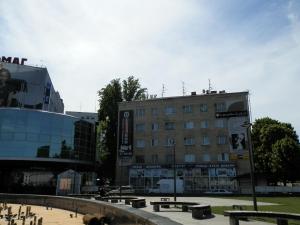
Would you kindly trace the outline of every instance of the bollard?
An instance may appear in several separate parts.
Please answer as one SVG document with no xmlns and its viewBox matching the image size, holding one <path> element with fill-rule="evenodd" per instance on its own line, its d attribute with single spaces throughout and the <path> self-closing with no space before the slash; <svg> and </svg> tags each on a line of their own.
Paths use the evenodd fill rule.
<svg viewBox="0 0 300 225">
<path fill-rule="evenodd" d="M 21 206 L 19 206 L 18 215 L 18 219 L 20 219 L 21 210 Z"/>
</svg>

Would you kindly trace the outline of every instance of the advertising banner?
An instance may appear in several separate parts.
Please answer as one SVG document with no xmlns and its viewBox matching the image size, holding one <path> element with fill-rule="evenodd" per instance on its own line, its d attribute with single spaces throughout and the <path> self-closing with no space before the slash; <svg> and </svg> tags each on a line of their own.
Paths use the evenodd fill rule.
<svg viewBox="0 0 300 225">
<path fill-rule="evenodd" d="M 119 147 L 118 145 L 119 152 L 119 156 L 122 157 L 129 157 L 133 155 L 133 110 L 127 110 L 125 111 L 120 111 L 119 118 Z"/>
<path fill-rule="evenodd" d="M 52 84 L 48 73 L 46 68 L 41 68 L 22 65 L 12 64 L 0 62 L 0 107 L 15 107 L 37 109 L 51 111 L 49 108 L 51 93 L 53 90 Z"/>
</svg>

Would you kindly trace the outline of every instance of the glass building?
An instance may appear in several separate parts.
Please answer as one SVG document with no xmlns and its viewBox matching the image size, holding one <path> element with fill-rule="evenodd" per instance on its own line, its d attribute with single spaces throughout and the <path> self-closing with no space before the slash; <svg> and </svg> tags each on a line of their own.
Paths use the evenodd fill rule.
<svg viewBox="0 0 300 225">
<path fill-rule="evenodd" d="M 94 179 L 92 176 L 95 169 L 95 131 L 94 124 L 90 123 L 79 118 L 63 114 L 31 109 L 9 108 L 0 108 L 0 179 L 6 182 L 1 182 L 0 190 L 9 191 L 7 188 L 12 186 L 17 183 L 21 185 L 28 184 L 33 182 L 40 183 L 45 180 L 45 186 L 52 185 L 48 182 L 55 182 L 56 175 L 68 169 L 73 169 L 82 173 L 84 178 L 83 185 Z M 44 179 L 47 175 L 49 179 Z"/>
<path fill-rule="evenodd" d="M 0 159 L 10 159 L 33 160 L 45 161 L 49 160 L 62 161 L 70 161 L 74 160 L 89 164 L 95 160 L 94 132 L 94 128 L 92 124 L 75 117 L 61 114 L 32 110 L 12 108 L 0 108 Z"/>
</svg>

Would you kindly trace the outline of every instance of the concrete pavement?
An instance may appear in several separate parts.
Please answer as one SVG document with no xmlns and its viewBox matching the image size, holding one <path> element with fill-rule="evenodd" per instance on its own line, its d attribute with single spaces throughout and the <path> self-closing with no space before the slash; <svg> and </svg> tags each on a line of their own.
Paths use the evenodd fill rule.
<svg viewBox="0 0 300 225">
<path fill-rule="evenodd" d="M 192 212 L 182 212 L 181 209 L 173 208 L 167 209 L 163 208 L 160 212 L 154 212 L 153 207 L 150 203 L 150 201 L 160 201 L 160 197 L 142 197 L 146 199 L 147 207 L 136 210 L 143 210 L 148 212 L 154 214 L 164 217 L 166 217 L 181 224 L 186 225 L 229 225 L 229 218 L 222 215 L 215 214 L 211 218 L 207 218 L 202 220 L 193 219 L 191 213 Z M 202 204 L 208 204 L 212 206 L 231 206 L 235 204 L 238 205 L 252 205 L 251 201 L 242 200 L 228 199 L 219 198 L 205 197 L 177 197 L 177 201 L 181 201 L 198 202 Z M 257 221 L 249 220 L 251 221 L 240 221 L 240 224 L 245 225 L 270 225 L 270 223 L 261 222 Z M 273 205 L 270 203 L 258 202 L 258 205 Z M 173 200 L 173 197 L 170 197 L 170 200 Z M 120 203 L 123 204 L 125 203 Z M 130 207 L 132 206 L 127 206 Z"/>
</svg>

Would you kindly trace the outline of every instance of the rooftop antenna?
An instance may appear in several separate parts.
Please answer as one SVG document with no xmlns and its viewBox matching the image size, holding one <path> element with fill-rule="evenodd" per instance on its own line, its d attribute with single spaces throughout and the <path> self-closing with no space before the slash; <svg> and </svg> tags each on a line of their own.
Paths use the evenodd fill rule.
<svg viewBox="0 0 300 225">
<path fill-rule="evenodd" d="M 185 84 L 183 80 L 182 83 L 182 93 L 184 97 L 186 95 Z"/>
<path fill-rule="evenodd" d="M 209 83 L 209 90 L 208 88 L 209 92 L 211 92 L 212 88 L 213 90 L 210 79 L 208 79 Z"/>
<path fill-rule="evenodd" d="M 162 84 L 162 96 L 163 98 L 166 90 L 166 89 L 164 84 Z"/>
</svg>

